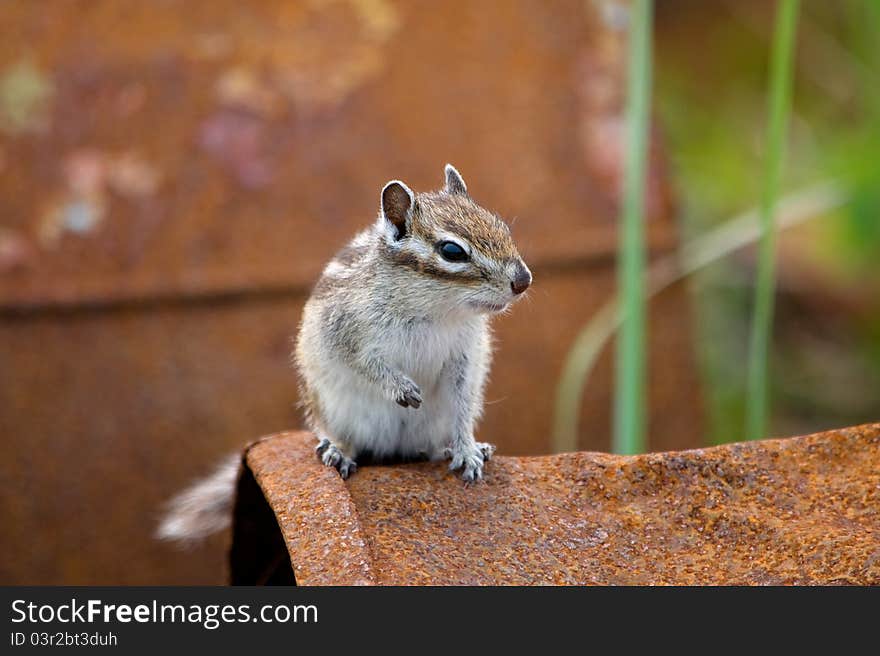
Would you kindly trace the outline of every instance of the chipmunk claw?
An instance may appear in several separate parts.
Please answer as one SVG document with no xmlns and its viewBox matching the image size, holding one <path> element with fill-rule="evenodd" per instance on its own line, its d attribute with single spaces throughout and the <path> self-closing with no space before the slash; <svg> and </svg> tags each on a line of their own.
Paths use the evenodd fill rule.
<svg viewBox="0 0 880 656">
<path fill-rule="evenodd" d="M 411 407 L 415 409 L 419 408 L 422 402 L 422 398 L 420 388 L 412 381 L 407 379 L 396 400 L 397 403 L 403 407 Z"/>
<path fill-rule="evenodd" d="M 490 443 L 484 442 L 477 442 L 476 445 L 481 452 L 485 461 L 489 461 L 494 453 L 496 449 L 495 445 Z"/>
<path fill-rule="evenodd" d="M 335 468 L 344 480 L 357 471 L 357 465 L 355 461 L 347 456 L 335 445 L 331 443 L 327 438 L 321 440 L 316 448 L 316 452 L 324 465 Z"/>
<path fill-rule="evenodd" d="M 342 479 L 344 480 L 348 479 L 350 475 L 354 474 L 357 470 L 357 463 L 353 460 L 344 456 L 337 468 Z"/>
<path fill-rule="evenodd" d="M 449 468 L 452 472 L 461 469 L 461 478 L 467 483 L 479 481 L 483 478 L 483 465 L 495 451 L 495 446 L 487 443 L 473 443 L 462 447 L 450 447 L 444 450 L 444 455 L 451 459 Z"/>
<path fill-rule="evenodd" d="M 327 448 L 321 455 L 321 459 L 324 465 L 336 468 L 344 456 L 337 446 L 331 444 Z"/>
<path fill-rule="evenodd" d="M 343 479 L 346 479 L 357 471 L 357 464 L 354 460 L 343 453 L 339 447 L 327 440 L 327 445 L 322 443 L 318 445 L 318 454 L 324 464 L 328 467 L 333 467 Z"/>
</svg>

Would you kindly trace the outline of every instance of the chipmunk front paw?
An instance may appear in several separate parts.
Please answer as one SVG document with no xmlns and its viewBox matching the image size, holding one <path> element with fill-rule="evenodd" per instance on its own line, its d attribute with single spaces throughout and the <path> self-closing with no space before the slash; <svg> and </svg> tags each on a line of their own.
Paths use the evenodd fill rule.
<svg viewBox="0 0 880 656">
<path fill-rule="evenodd" d="M 419 408 L 422 402 L 421 390 L 417 384 L 408 378 L 404 378 L 399 388 L 395 399 L 397 403 L 403 407 L 411 407 L 415 409 Z"/>
<path fill-rule="evenodd" d="M 461 469 L 461 477 L 466 482 L 472 482 L 482 479 L 484 463 L 490 459 L 495 449 L 494 445 L 486 443 L 471 442 L 445 449 L 445 456 L 451 459 L 449 469 L 453 471 Z"/>
</svg>

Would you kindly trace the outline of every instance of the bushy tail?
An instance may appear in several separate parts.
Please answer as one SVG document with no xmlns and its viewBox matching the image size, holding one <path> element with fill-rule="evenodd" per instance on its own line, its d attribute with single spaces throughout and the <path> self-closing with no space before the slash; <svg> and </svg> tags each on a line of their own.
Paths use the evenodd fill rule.
<svg viewBox="0 0 880 656">
<path fill-rule="evenodd" d="M 232 517 L 234 499 L 241 460 L 240 454 L 235 454 L 223 461 L 216 471 L 208 477 L 198 481 L 178 494 L 168 502 L 165 514 L 157 529 L 155 535 L 158 539 L 172 541 L 185 545 L 193 544 L 230 526 Z"/>
</svg>

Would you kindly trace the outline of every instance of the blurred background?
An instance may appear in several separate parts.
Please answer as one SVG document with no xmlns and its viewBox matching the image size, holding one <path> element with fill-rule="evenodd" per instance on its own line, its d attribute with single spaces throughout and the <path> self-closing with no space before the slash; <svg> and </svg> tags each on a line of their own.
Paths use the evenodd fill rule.
<svg viewBox="0 0 880 656">
<path fill-rule="evenodd" d="M 287 360 L 302 305 L 326 260 L 377 213 L 381 185 L 398 177 L 419 191 L 440 187 L 446 161 L 459 167 L 475 200 L 507 217 L 536 282 L 527 300 L 496 322 L 497 349 L 480 436 L 506 455 L 544 454 L 561 447 L 553 435 L 556 389 L 574 339 L 614 294 L 621 182 L 628 4 L 623 0 L 542 0 L 431 3 L 420 0 L 53 0 L 8 0 L 0 5 L 0 459 L 1 584 L 199 584 L 225 581 L 226 536 L 188 552 L 178 552 L 151 539 L 162 501 L 228 454 L 264 434 L 300 427 L 295 378 Z M 880 81 L 877 2 L 804 0 L 798 26 L 793 109 L 780 207 L 796 199 L 798 225 L 780 233 L 771 384 L 771 434 L 780 437 L 873 420 L 880 416 Z M 760 196 L 766 120 L 767 59 L 775 4 L 764 0 L 659 0 L 655 5 L 654 116 L 646 192 L 646 246 L 652 262 L 674 260 L 681 247 L 755 208 Z M 659 293 L 648 306 L 648 449 L 688 448 L 741 439 L 755 251 L 751 242 Z M 580 394 L 574 449 L 610 450 L 613 352 L 605 347 Z"/>
</svg>

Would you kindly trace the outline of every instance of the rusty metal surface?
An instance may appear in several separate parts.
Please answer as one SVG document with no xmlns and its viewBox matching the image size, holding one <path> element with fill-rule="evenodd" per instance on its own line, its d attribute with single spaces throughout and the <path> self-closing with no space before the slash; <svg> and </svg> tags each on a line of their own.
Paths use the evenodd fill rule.
<svg viewBox="0 0 880 656">
<path fill-rule="evenodd" d="M 487 465 L 485 482 L 468 487 L 439 463 L 363 467 L 346 483 L 314 458 L 312 435 L 289 432 L 264 439 L 248 449 L 245 460 L 277 517 L 299 585 L 395 584 L 880 584 L 880 423 L 797 438 L 734 444 L 705 449 L 624 457 L 588 452 L 529 458 L 496 457 Z"/>
<path fill-rule="evenodd" d="M 57 1 L 50 8 L 26 1 L 1 3 L 0 64 L 0 307 L 113 301 L 272 288 L 307 288 L 335 249 L 375 215 L 381 183 L 401 176 L 419 190 L 439 186 L 444 162 L 455 162 L 481 203 L 517 220 L 514 230 L 532 265 L 578 260 L 612 251 L 620 168 L 623 31 L 608 23 L 600 3 L 532 1 L 506 4 L 501 11 L 480 11 L 471 3 L 398 2 L 393 0 L 302 2 L 271 0 L 252 2 L 170 0 L 147 5 L 137 0 Z M 659 150 L 653 159 L 649 198 L 652 246 L 665 249 L 675 242 Z"/>
<path fill-rule="evenodd" d="M 0 522 L 4 527 L 0 583 L 109 584 L 217 583 L 223 581 L 224 538 L 182 555 L 151 540 L 161 501 L 255 436 L 299 426 L 295 378 L 287 363 L 291 339 L 309 286 L 329 256 L 375 215 L 381 183 L 400 176 L 419 190 L 438 186 L 445 161 L 458 165 L 478 201 L 515 221 L 513 231 L 537 278 L 529 299 L 496 323 L 498 345 L 480 434 L 512 455 L 547 452 L 554 388 L 565 352 L 578 329 L 613 291 L 616 200 L 620 182 L 623 34 L 599 3 L 526 1 L 489 13 L 463 1 L 442 4 L 391 0 L 213 1 L 60 0 L 50 3 L 0 2 L 0 302 L 0 486 L 17 494 L 0 495 Z M 700 443 L 700 417 L 685 291 L 678 287 L 651 305 L 651 448 L 680 448 Z M 601 359 L 584 396 L 580 448 L 609 448 L 610 360 Z M 660 141 L 654 144 L 648 199 L 651 248 L 660 252 L 676 243 Z"/>
<path fill-rule="evenodd" d="M 7 584 L 127 584 L 222 583 L 226 539 L 220 538 L 193 552 L 177 552 L 151 538 L 162 502 L 197 476 L 207 474 L 218 460 L 248 443 L 254 430 L 276 431 L 298 424 L 293 377 L 287 363 L 290 333 L 298 315 L 295 303 L 249 302 L 245 311 L 237 304 L 202 307 L 155 308 L 148 315 L 136 310 L 57 317 L 47 316 L 0 324 L 0 486 L 8 492 L 0 495 L 3 555 L 0 561 L 0 581 Z"/>
</svg>

